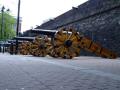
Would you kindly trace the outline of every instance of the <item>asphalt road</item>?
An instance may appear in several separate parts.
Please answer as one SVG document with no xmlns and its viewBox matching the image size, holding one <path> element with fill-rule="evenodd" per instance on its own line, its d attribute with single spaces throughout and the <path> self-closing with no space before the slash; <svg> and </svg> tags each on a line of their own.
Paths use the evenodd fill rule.
<svg viewBox="0 0 120 90">
<path fill-rule="evenodd" d="M 46 57 L 34 57 L 30 56 L 14 55 L 4 54 L 0 54 L 0 90 L 120 90 L 120 58 L 116 59 L 105 59 L 98 57 L 88 57 L 80 56 L 82 57 L 77 57 L 71 60 L 69 59 L 53 58 L 48 56 Z"/>
</svg>

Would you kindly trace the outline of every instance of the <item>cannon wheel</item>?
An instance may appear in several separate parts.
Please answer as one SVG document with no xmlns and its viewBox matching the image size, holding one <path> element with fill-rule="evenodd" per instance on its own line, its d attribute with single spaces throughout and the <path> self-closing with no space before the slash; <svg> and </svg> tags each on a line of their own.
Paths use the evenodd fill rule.
<svg viewBox="0 0 120 90">
<path fill-rule="evenodd" d="M 59 57 L 56 51 L 56 50 L 53 45 L 49 47 L 48 50 L 48 55 L 52 57 L 57 58 Z"/>
<path fill-rule="evenodd" d="M 31 54 L 34 56 L 44 57 L 45 56 L 48 54 L 48 49 L 51 45 L 51 41 L 47 38 L 43 37 L 36 37 L 34 41 L 32 42 L 31 47 Z"/>
<path fill-rule="evenodd" d="M 22 42 L 19 46 L 19 53 L 23 55 L 29 55 L 30 53 L 31 42 L 23 41 L 25 42 Z"/>
<path fill-rule="evenodd" d="M 55 35 L 54 42 L 55 53 L 60 57 L 67 59 L 72 59 L 74 57 L 79 56 L 80 52 L 80 48 L 81 49 L 79 45 L 80 41 L 80 38 L 79 33 L 72 29 L 67 29 L 69 30 L 63 29 L 59 30 Z"/>
</svg>

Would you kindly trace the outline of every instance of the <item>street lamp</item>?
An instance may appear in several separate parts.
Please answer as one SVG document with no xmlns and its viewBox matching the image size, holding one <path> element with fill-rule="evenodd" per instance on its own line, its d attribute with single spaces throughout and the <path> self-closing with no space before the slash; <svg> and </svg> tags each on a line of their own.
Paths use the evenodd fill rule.
<svg viewBox="0 0 120 90">
<path fill-rule="evenodd" d="M 4 12 L 5 8 L 4 5 L 1 10 L 1 40 L 4 40 L 4 32 L 5 34 L 4 29 L 4 14 L 5 10 Z M 7 10 L 7 12 L 11 10 L 7 9 L 6 12 Z"/>
<path fill-rule="evenodd" d="M 2 6 L 1 13 L 1 38 L 3 46 L 3 54 L 4 52 L 4 39 L 5 41 L 4 37 L 5 33 L 4 28 L 4 12 L 5 8 L 6 7 Z M 9 11 L 9 9 L 5 10 L 8 11 Z"/>
<path fill-rule="evenodd" d="M 16 36 L 20 35 L 19 34 L 19 27 L 20 15 L 20 0 L 18 2 L 18 6 L 17 19 L 17 25 L 16 32 Z"/>
<path fill-rule="evenodd" d="M 20 15 L 20 2 L 22 1 L 19 0 L 18 2 L 18 6 L 17 19 L 17 25 L 16 32 L 16 36 L 20 35 L 19 34 L 19 27 Z M 19 53 L 18 52 L 18 40 L 16 40 L 16 50 L 15 54 Z"/>
<path fill-rule="evenodd" d="M 1 10 L 1 41 L 3 38 L 3 32 L 4 26 L 3 28 L 4 22 L 4 17 L 3 16 L 5 7 L 3 6 Z"/>
<path fill-rule="evenodd" d="M 1 10 L 1 40 L 4 40 L 4 32 L 3 34 L 4 28 L 4 11 L 5 7 L 3 6 Z M 4 52 L 4 44 L 3 46 L 3 54 Z"/>
</svg>

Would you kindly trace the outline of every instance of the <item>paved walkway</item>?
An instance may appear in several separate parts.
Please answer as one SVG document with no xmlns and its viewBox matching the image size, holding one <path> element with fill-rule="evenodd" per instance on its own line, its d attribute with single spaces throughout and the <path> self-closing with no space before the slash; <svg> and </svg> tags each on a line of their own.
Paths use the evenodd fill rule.
<svg viewBox="0 0 120 90">
<path fill-rule="evenodd" d="M 116 59 L 117 60 L 108 59 L 104 59 L 97 57 L 83 57 L 83 56 L 75 58 L 73 60 L 55 59 L 57 58 L 47 57 L 34 57 L 30 56 L 14 55 L 4 54 L 0 54 L 0 90 L 120 90 L 120 58 Z"/>
</svg>

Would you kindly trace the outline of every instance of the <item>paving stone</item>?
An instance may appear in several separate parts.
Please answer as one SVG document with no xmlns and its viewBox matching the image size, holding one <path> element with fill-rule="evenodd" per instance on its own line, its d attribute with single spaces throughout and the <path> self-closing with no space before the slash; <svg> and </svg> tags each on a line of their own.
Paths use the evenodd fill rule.
<svg viewBox="0 0 120 90">
<path fill-rule="evenodd" d="M 13 56 L 6 54 L 0 54 L 0 56 L 2 59 L 0 61 L 0 90 L 45 90 L 120 90 L 120 78 L 119 80 L 120 73 L 114 73 L 113 75 L 113 70 L 117 70 L 114 72 L 118 72 L 120 67 L 119 62 L 120 64 L 120 59 L 117 60 L 113 62 L 114 61 L 107 61 L 104 59 L 97 58 L 93 57 L 92 58 L 88 57 L 81 57 L 83 58 L 78 57 L 77 60 L 72 61 L 72 60 L 62 60 L 51 59 L 48 57 L 42 57 L 42 58 L 26 56 L 18 55 L 13 55 Z M 102 69 L 98 68 L 99 65 L 104 67 Z M 110 67 L 111 69 L 111 71 L 107 72 L 103 72 L 109 70 Z M 113 68 L 113 64 L 117 66 Z M 96 71 L 93 70 L 95 69 L 92 69 L 96 67 Z M 95 73 L 99 72 L 99 74 L 97 74 Z M 96 65 L 96 66 L 94 65 L 95 63 Z M 117 78 L 114 77 L 118 76 L 117 77 Z M 103 60 L 101 61 L 98 60 Z M 104 75 L 101 74 L 106 74 Z M 117 79 L 118 77 L 118 81 Z"/>
</svg>

